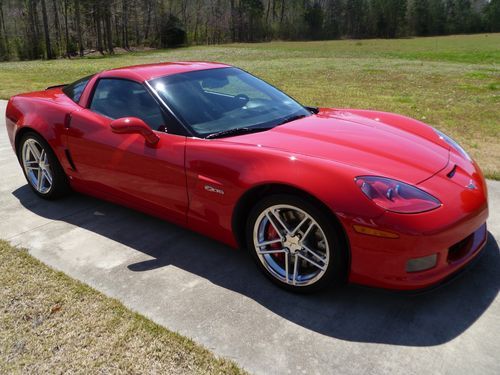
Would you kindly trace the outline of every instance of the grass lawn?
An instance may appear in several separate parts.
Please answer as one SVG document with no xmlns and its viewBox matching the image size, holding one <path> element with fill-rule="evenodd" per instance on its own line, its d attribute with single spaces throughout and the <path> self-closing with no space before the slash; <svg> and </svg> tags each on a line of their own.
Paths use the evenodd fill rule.
<svg viewBox="0 0 500 375">
<path fill-rule="evenodd" d="M 185 60 L 198 60 L 219 61 L 239 66 L 265 79 L 290 94 L 304 104 L 333 107 L 367 108 L 401 113 L 425 121 L 448 133 L 465 146 L 479 163 L 488 177 L 500 179 L 500 34 L 472 35 L 394 40 L 358 40 L 307 42 L 276 42 L 256 44 L 236 44 L 121 54 L 110 57 L 94 57 L 81 59 L 49 61 L 9 62 L 0 64 L 0 98 L 7 98 L 16 93 L 44 88 L 49 85 L 70 82 L 85 75 L 108 68 L 150 62 Z"/>
<path fill-rule="evenodd" d="M 198 374 L 202 373 L 217 374 L 240 374 L 244 372 L 231 362 L 216 358 L 209 352 L 188 339 L 167 330 L 141 316 L 130 311 L 118 302 L 60 273 L 52 270 L 30 256 L 26 251 L 12 247 L 0 240 L 0 374 L 21 373 L 115 373 Z"/>
</svg>

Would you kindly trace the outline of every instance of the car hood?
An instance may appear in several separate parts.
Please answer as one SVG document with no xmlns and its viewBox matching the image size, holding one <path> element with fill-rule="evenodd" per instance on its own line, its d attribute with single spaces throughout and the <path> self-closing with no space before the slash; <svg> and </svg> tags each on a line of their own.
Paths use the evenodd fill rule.
<svg viewBox="0 0 500 375">
<path fill-rule="evenodd" d="M 322 110 L 320 113 L 276 127 L 268 131 L 222 139 L 226 142 L 234 142 L 283 150 L 292 155 L 304 155 L 325 159 L 363 169 L 368 173 L 394 178 L 415 184 L 422 182 L 446 167 L 449 159 L 449 149 L 446 144 L 442 143 L 431 128 L 414 120 L 403 118 L 404 124 L 387 123 L 383 116 L 372 118 L 344 110 Z M 408 120 L 415 122 L 409 126 Z"/>
</svg>

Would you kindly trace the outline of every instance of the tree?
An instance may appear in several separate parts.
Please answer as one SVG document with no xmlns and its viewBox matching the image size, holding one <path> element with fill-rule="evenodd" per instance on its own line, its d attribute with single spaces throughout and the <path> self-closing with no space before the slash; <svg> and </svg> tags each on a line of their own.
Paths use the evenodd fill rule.
<svg viewBox="0 0 500 375">
<path fill-rule="evenodd" d="M 325 27 L 326 31 L 326 36 L 329 38 L 337 38 L 342 35 L 343 27 L 343 19 L 344 5 L 342 0 L 329 0 L 326 7 L 326 23 Z"/>
<path fill-rule="evenodd" d="M 494 32 L 500 32 L 500 0 L 491 0 L 491 1 L 487 6 L 485 10 L 485 12 L 487 23 L 487 27 L 489 31 Z"/>
<path fill-rule="evenodd" d="M 318 2 L 314 2 L 313 6 L 308 6 L 304 14 L 304 19 L 307 25 L 309 37 L 313 39 L 320 39 L 323 35 L 323 31 L 324 13 L 322 8 Z"/>
<path fill-rule="evenodd" d="M 7 60 L 9 59 L 9 43 L 4 16 L 3 5 L 3 1 L 0 0 L 0 61 Z"/>
<path fill-rule="evenodd" d="M 114 54 L 113 43 L 113 39 L 111 23 L 111 16 L 112 18 L 111 11 L 112 1 L 108 1 L 103 4 L 104 8 L 104 15 L 103 13 L 106 34 L 107 50 L 110 54 Z"/>
<path fill-rule="evenodd" d="M 48 20 L 46 5 L 46 1 L 45 0 L 41 0 L 42 10 L 42 14 L 44 33 L 45 41 L 46 53 L 47 59 L 52 59 L 53 57 L 52 49 L 50 39 Z"/>
<path fill-rule="evenodd" d="M 429 35 L 441 35 L 445 33 L 446 29 L 446 12 L 444 4 L 442 0 L 429 0 L 430 25 L 429 26 Z"/>
<path fill-rule="evenodd" d="M 183 27 L 181 22 L 178 18 L 171 14 L 166 17 L 166 21 L 163 25 L 161 35 L 161 48 L 173 47 L 177 47 L 185 44 L 186 38 L 186 33 Z"/>
<path fill-rule="evenodd" d="M 240 26 L 240 33 L 239 37 L 240 41 L 253 42 L 261 39 L 263 35 L 262 20 L 264 12 L 264 7 L 261 0 L 240 0 L 240 8 L 239 12 L 240 16 L 239 20 Z"/>
<path fill-rule="evenodd" d="M 81 21 L 80 12 L 81 12 L 80 5 L 80 0 L 74 0 L 75 15 L 76 21 L 76 28 L 78 44 L 79 54 L 82 58 L 84 54 L 83 38 L 82 35 Z"/>
<path fill-rule="evenodd" d="M 500 31 L 500 0 L 0 0 L 0 59 L 14 58 L 25 59 L 83 56 L 86 50 L 96 49 L 102 53 L 113 54 L 117 45 L 129 50 L 134 47 L 146 46 L 157 47 L 185 44 L 240 42 L 258 42 L 277 38 L 293 40 L 304 39 L 381 37 L 388 38 L 421 35 L 437 35 L 455 33 L 469 33 L 487 31 Z"/>
<path fill-rule="evenodd" d="M 429 31 L 430 22 L 431 18 L 430 17 L 429 0 L 414 0 L 413 5 L 411 12 L 412 23 L 414 35 L 420 36 L 424 36 L 429 35 L 430 29 Z"/>
<path fill-rule="evenodd" d="M 364 35 L 365 27 L 365 18 L 368 8 L 364 0 L 347 0 L 345 8 L 345 35 L 350 36 L 348 37 L 358 38 Z"/>
<path fill-rule="evenodd" d="M 127 0 L 122 0 L 122 47 L 127 50 L 130 50 L 129 40 L 128 27 L 128 4 Z"/>
</svg>

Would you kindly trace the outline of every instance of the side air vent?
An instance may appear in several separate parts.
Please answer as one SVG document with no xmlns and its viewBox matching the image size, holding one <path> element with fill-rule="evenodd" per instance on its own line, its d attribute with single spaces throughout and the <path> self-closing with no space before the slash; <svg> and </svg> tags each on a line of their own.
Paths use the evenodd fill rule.
<svg viewBox="0 0 500 375">
<path fill-rule="evenodd" d="M 76 171 L 76 166 L 75 166 L 72 158 L 70 153 L 68 149 L 65 149 L 64 151 L 67 159 L 72 169 L 72 170 Z"/>
</svg>

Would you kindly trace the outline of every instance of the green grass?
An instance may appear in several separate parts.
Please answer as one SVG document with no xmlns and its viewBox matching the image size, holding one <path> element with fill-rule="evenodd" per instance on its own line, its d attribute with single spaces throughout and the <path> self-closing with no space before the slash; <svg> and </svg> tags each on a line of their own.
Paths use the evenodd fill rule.
<svg viewBox="0 0 500 375">
<path fill-rule="evenodd" d="M 219 61 L 239 66 L 267 80 L 305 104 L 335 107 L 367 108 L 400 113 L 425 121 L 450 134 L 467 148 L 489 177 L 498 178 L 500 171 L 500 34 L 473 35 L 390 40 L 380 40 L 301 42 L 277 42 L 254 44 L 236 44 L 121 54 L 115 56 L 53 61 L 11 62 L 0 64 L 0 97 L 7 98 L 16 93 L 43 88 L 50 85 L 72 81 L 87 74 L 113 67 L 160 61 L 191 60 Z"/>
<path fill-rule="evenodd" d="M 24 250 L 13 247 L 0 240 L 0 374 L 35 373 L 64 373 L 187 374 L 244 374 L 233 362 L 218 358 L 192 341 L 168 330 L 137 314 L 130 311 L 117 301 L 109 298 L 87 286 L 49 268 L 33 258 Z"/>
</svg>

